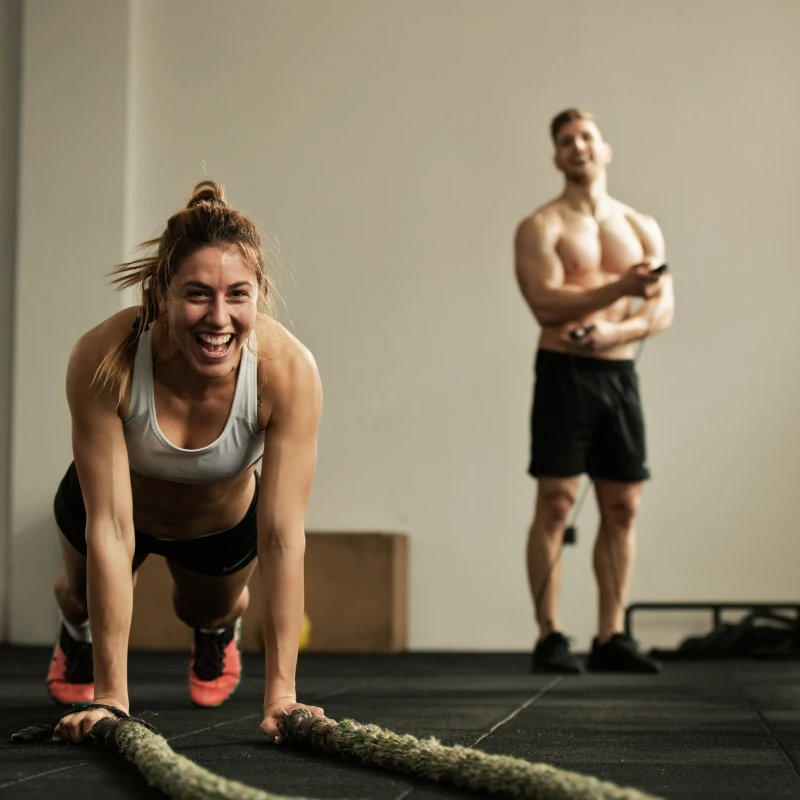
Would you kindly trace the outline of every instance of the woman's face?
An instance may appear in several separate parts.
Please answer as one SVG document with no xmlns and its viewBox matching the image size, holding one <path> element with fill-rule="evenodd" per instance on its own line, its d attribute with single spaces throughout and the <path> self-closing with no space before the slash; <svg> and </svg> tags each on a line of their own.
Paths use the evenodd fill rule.
<svg viewBox="0 0 800 800">
<path fill-rule="evenodd" d="M 171 344 L 179 349 L 194 370 L 209 378 L 220 378 L 230 373 L 238 365 L 241 351 L 256 322 L 258 297 L 256 279 L 237 247 L 208 247 L 194 253 L 181 263 L 170 284 L 166 304 L 166 313 Z"/>
</svg>

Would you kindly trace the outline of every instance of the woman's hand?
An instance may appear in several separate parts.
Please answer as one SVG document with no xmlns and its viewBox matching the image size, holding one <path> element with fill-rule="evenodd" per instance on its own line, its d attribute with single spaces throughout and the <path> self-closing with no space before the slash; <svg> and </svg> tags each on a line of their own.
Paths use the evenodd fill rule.
<svg viewBox="0 0 800 800">
<path fill-rule="evenodd" d="M 85 743 L 89 738 L 89 733 L 94 725 L 100 720 L 106 718 L 116 718 L 113 713 L 104 709 L 89 709 L 78 711 L 63 717 L 55 728 L 53 735 L 53 740 L 71 744 L 78 744 Z M 112 697 L 98 697 L 91 702 L 114 707 L 128 714 L 128 704 Z"/>
<path fill-rule="evenodd" d="M 260 726 L 260 730 L 272 743 L 277 744 L 281 742 L 281 735 L 278 726 L 279 721 L 296 709 L 307 709 L 313 716 L 324 717 L 324 710 L 319 707 L 306 705 L 296 702 L 295 696 L 286 696 L 270 701 L 266 706 L 264 712 L 264 718 Z"/>
</svg>

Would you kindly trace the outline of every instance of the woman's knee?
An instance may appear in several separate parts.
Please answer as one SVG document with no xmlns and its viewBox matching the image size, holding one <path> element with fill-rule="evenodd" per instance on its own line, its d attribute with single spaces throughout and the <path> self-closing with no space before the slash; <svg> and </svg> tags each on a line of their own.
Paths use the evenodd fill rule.
<svg viewBox="0 0 800 800">
<path fill-rule="evenodd" d="M 246 609 L 249 602 L 249 591 L 246 585 L 238 595 L 223 591 L 216 593 L 212 591 L 204 591 L 201 597 L 194 593 L 183 590 L 176 584 L 173 589 L 173 605 L 177 617 L 188 626 L 194 628 L 212 628 L 223 627 L 242 615 Z"/>
<path fill-rule="evenodd" d="M 71 575 L 67 568 L 62 568 L 56 576 L 54 584 L 54 592 L 58 606 L 64 614 L 71 618 L 82 617 L 88 617 L 88 606 L 85 577 L 81 581 L 79 576 Z"/>
</svg>

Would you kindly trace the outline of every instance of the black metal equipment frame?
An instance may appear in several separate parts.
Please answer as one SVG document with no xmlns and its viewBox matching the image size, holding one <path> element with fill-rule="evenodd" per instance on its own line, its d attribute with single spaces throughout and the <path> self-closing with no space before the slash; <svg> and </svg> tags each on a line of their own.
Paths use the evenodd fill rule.
<svg viewBox="0 0 800 800">
<path fill-rule="evenodd" d="M 633 617 L 635 612 L 646 611 L 687 611 L 706 610 L 712 613 L 713 629 L 717 628 L 721 621 L 723 612 L 729 610 L 744 610 L 752 612 L 774 613 L 778 610 L 791 610 L 795 612 L 799 625 L 800 623 L 800 602 L 796 601 L 784 602 L 745 602 L 708 601 L 704 602 L 642 602 L 629 605 L 625 612 L 625 631 L 627 635 L 633 637 Z"/>
</svg>

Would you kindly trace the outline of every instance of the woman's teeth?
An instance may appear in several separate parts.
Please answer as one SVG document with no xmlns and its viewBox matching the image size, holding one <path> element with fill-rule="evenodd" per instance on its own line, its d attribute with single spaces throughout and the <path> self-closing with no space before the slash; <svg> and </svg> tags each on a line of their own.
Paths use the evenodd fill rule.
<svg viewBox="0 0 800 800">
<path fill-rule="evenodd" d="M 214 336 L 206 334 L 197 334 L 197 337 L 203 349 L 213 353 L 220 353 L 226 350 L 233 337 L 231 334 L 220 336 Z"/>
</svg>

